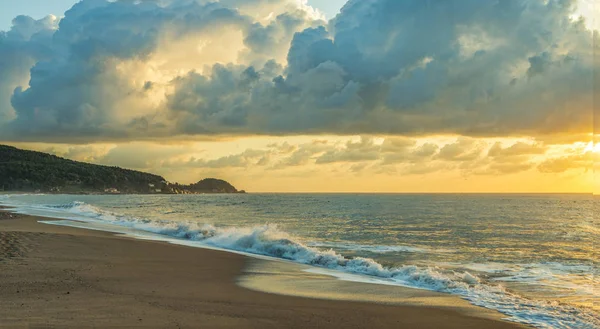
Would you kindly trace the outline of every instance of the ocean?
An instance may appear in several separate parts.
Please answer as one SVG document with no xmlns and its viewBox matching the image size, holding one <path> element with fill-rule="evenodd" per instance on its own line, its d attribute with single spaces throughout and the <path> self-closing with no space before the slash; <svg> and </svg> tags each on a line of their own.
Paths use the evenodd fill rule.
<svg viewBox="0 0 600 329">
<path fill-rule="evenodd" d="M 527 194 L 208 194 L 204 195 L 0 195 L 0 204 L 15 207 L 18 212 L 66 219 L 59 224 L 126 233 L 143 238 L 161 237 L 168 240 L 183 241 L 192 246 L 217 248 L 284 259 L 321 269 L 361 275 L 376 283 L 398 285 L 430 290 L 457 295 L 475 305 L 500 311 L 509 320 L 543 328 L 600 328 L 600 219 L 594 216 L 600 209 L 600 200 L 589 195 Z"/>
</svg>

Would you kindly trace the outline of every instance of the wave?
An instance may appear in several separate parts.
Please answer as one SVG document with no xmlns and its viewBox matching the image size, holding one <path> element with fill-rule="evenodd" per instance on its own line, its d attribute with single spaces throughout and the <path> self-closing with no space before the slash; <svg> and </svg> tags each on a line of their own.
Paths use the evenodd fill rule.
<svg viewBox="0 0 600 329">
<path fill-rule="evenodd" d="M 306 244 L 311 247 L 320 248 L 332 248 L 351 251 L 367 252 L 380 254 L 393 253 L 421 253 L 428 252 L 428 250 L 424 248 L 411 246 L 389 245 L 369 245 L 359 244 L 340 242 L 335 243 L 327 242 L 310 242 Z"/>
<path fill-rule="evenodd" d="M 542 328 L 600 328 L 600 316 L 589 311 L 571 306 L 548 302 L 530 300 L 519 296 L 507 290 L 501 285 L 488 282 L 467 271 L 457 271 L 436 267 L 422 267 L 411 265 L 392 267 L 386 267 L 370 258 L 357 257 L 353 258 L 344 256 L 332 248 L 324 249 L 308 244 L 273 225 L 264 225 L 252 227 L 216 227 L 212 225 L 193 222 L 178 222 L 132 218 L 106 211 L 83 202 L 76 201 L 66 204 L 44 206 L 51 209 L 58 209 L 81 217 L 86 220 L 103 222 L 167 236 L 174 238 L 195 241 L 203 245 L 289 260 L 299 263 L 356 274 L 366 275 L 401 285 L 458 295 L 476 305 L 497 310 L 507 315 L 509 320 Z M 336 244 L 320 244 L 324 246 Z M 402 251 L 402 246 L 397 251 Z"/>
</svg>

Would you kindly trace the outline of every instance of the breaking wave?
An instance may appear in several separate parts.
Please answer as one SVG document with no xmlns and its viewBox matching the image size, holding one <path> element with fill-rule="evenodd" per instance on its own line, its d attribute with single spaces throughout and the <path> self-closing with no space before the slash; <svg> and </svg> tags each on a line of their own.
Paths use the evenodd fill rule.
<svg viewBox="0 0 600 329">
<path fill-rule="evenodd" d="M 196 241 L 202 245 L 289 260 L 299 263 L 356 274 L 365 275 L 401 285 L 458 295 L 476 305 L 496 310 L 508 316 L 508 320 L 544 328 L 600 328 L 600 316 L 587 310 L 562 304 L 526 299 L 505 289 L 502 285 L 488 282 L 466 271 L 457 271 L 436 267 L 422 267 L 410 265 L 386 267 L 372 259 L 360 257 L 351 258 L 343 255 L 335 250 L 335 243 L 310 245 L 282 230 L 275 225 L 265 225 L 253 227 L 217 227 L 207 224 L 138 219 L 108 212 L 83 202 L 76 201 L 67 204 L 43 206 L 49 209 L 60 210 L 77 216 L 78 220 L 98 221 L 185 240 Z M 395 251 L 418 252 L 423 250 L 404 247 L 383 249 L 379 248 L 379 252 Z M 351 247 L 378 251 L 378 246 L 355 245 Z M 343 250 L 346 246 L 342 245 L 338 249 Z"/>
<path fill-rule="evenodd" d="M 306 245 L 311 247 L 320 248 L 334 248 L 340 250 L 357 251 L 374 253 L 378 254 L 395 253 L 420 253 L 429 252 L 425 248 L 409 246 L 389 245 L 368 245 L 351 243 L 337 242 L 333 243 L 329 242 L 311 242 Z"/>
</svg>

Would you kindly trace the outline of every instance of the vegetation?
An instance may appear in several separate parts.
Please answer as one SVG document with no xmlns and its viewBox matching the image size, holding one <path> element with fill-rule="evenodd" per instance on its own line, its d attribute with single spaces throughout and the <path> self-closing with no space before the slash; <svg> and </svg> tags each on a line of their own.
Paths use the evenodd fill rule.
<svg viewBox="0 0 600 329">
<path fill-rule="evenodd" d="M 237 189 L 227 182 L 222 180 L 209 178 L 192 185 L 169 184 L 162 176 L 117 167 L 97 165 L 69 160 L 45 153 L 23 150 L 8 146 L 0 145 L 0 190 L 8 191 L 56 193 L 162 193 L 170 194 L 175 193 L 189 194 L 198 193 L 238 193 Z"/>
<path fill-rule="evenodd" d="M 173 184 L 169 184 L 168 188 L 170 193 L 235 193 L 244 193 L 244 191 L 239 191 L 233 186 L 229 183 L 223 180 L 211 178 L 206 178 L 194 184 L 188 185 Z"/>
</svg>

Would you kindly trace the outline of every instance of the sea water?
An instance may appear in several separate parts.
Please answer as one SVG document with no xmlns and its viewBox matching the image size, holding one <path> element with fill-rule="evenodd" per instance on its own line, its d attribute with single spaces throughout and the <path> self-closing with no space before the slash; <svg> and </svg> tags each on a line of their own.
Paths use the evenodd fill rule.
<svg viewBox="0 0 600 329">
<path fill-rule="evenodd" d="M 476 305 L 500 311 L 509 320 L 544 328 L 600 328 L 600 220 L 594 217 L 600 208 L 600 200 L 584 194 L 578 195 L 374 194 L 206 194 L 202 195 L 0 195 L 0 204 L 15 206 L 19 212 L 83 221 L 105 230 L 151 233 L 166 238 L 192 242 L 196 246 L 216 247 L 246 253 L 285 259 L 313 266 L 317 271 L 328 270 L 361 275 L 375 283 L 395 284 L 457 295 Z"/>
</svg>

